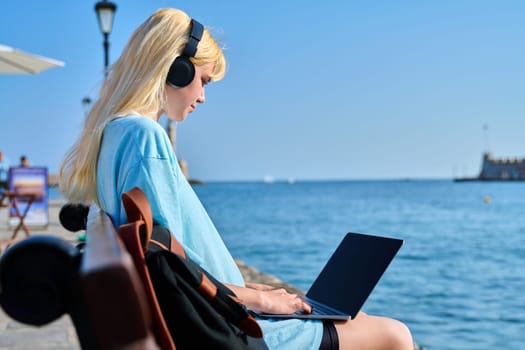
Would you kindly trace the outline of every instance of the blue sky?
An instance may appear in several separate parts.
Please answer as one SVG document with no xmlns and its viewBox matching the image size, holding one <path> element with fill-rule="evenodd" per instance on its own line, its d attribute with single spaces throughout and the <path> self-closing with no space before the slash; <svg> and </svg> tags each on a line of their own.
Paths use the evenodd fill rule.
<svg viewBox="0 0 525 350">
<path fill-rule="evenodd" d="M 152 12 L 161 7 L 179 7 L 207 26 L 226 49 L 228 72 L 224 80 L 207 87 L 207 102 L 178 127 L 177 155 L 187 160 L 191 177 L 206 180 L 259 180 L 269 175 L 277 179 L 351 179 L 446 178 L 476 175 L 479 170 L 482 152 L 488 148 L 496 157 L 525 157 L 523 130 L 525 126 L 525 1 L 448 0 L 432 1 L 198 1 L 129 0 L 115 2 L 118 7 L 110 40 L 110 63 L 116 59 L 134 29 Z M 33 165 L 47 166 L 51 172 L 57 171 L 63 155 L 77 137 L 85 115 L 81 102 L 84 97 L 96 98 L 102 78 L 103 58 L 102 38 L 94 10 L 95 1 L 53 1 L 28 0 L 3 2 L 0 17 L 0 44 L 65 61 L 66 67 L 50 69 L 38 75 L 0 75 L 0 147 L 14 165 L 21 154 L 27 155 Z"/>
</svg>

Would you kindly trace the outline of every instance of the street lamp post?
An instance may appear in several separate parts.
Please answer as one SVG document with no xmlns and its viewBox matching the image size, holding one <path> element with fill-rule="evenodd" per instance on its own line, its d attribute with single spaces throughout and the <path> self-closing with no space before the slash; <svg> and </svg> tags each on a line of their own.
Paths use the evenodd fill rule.
<svg viewBox="0 0 525 350">
<path fill-rule="evenodd" d="M 96 3 L 95 8 L 97 15 L 100 29 L 104 37 L 104 44 L 103 42 L 104 50 L 104 68 L 105 76 L 107 77 L 109 61 L 108 53 L 109 49 L 109 35 L 112 29 L 113 23 L 113 17 L 117 7 L 116 4 L 109 1 L 104 0 Z"/>
<path fill-rule="evenodd" d="M 82 100 L 82 107 L 83 105 L 85 115 L 87 115 L 89 111 L 92 102 L 91 98 L 86 96 Z"/>
</svg>

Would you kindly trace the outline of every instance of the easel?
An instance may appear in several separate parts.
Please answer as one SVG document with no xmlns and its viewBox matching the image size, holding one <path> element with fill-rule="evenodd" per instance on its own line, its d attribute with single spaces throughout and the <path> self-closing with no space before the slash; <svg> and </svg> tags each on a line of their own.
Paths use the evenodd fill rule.
<svg viewBox="0 0 525 350">
<path fill-rule="evenodd" d="M 27 238 L 31 236 L 28 228 L 25 223 L 26 216 L 29 211 L 31 206 L 35 199 L 36 195 L 32 193 L 22 193 L 10 191 L 5 191 L 0 194 L 0 208 L 6 207 L 7 208 L 14 208 L 14 217 L 19 219 L 18 225 L 15 228 L 10 238 L 9 239 L 0 241 L 1 245 L 6 245 L 6 248 L 15 241 L 19 231 L 23 230 Z M 17 201 L 25 201 L 26 205 L 25 209 L 24 209 L 22 213 L 20 209 Z M 7 203 L 3 202 L 7 199 Z M 0 253 L 1 251 L 1 246 L 0 247 Z"/>
</svg>

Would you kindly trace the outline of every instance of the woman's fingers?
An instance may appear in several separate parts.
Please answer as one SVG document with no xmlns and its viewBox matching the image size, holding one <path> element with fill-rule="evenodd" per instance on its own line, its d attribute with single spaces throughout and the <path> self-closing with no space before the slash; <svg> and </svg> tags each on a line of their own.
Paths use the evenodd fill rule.
<svg viewBox="0 0 525 350">
<path fill-rule="evenodd" d="M 287 313 L 293 313 L 299 311 L 303 311 L 306 313 L 311 313 L 312 308 L 311 307 L 302 297 L 296 294 L 291 294 L 289 293 L 285 290 L 281 291 L 280 291 L 287 299 L 287 304 L 288 304 L 290 309 L 289 309 Z"/>
<path fill-rule="evenodd" d="M 256 310 L 268 313 L 279 314 L 291 314 L 297 312 L 311 313 L 312 307 L 299 295 L 290 293 L 285 289 L 280 288 L 276 289 L 263 291 L 259 290 L 261 296 L 263 301 L 259 304 L 261 308 Z"/>
<path fill-rule="evenodd" d="M 301 304 L 301 310 L 304 310 L 304 312 L 309 314 L 312 313 L 313 308 L 302 298 L 300 296 Z"/>
</svg>

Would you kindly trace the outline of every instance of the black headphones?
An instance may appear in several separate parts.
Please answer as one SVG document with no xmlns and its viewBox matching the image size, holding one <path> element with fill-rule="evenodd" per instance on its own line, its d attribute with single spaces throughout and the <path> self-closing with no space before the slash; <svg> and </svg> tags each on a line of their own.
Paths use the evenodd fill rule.
<svg viewBox="0 0 525 350">
<path fill-rule="evenodd" d="M 176 58 L 171 65 L 166 79 L 166 83 L 175 88 L 181 88 L 188 85 L 193 81 L 195 73 L 195 67 L 189 58 L 195 56 L 198 44 L 202 37 L 204 29 L 203 25 L 192 18 L 191 23 L 191 32 L 188 43 L 186 45 L 181 55 Z"/>
</svg>

